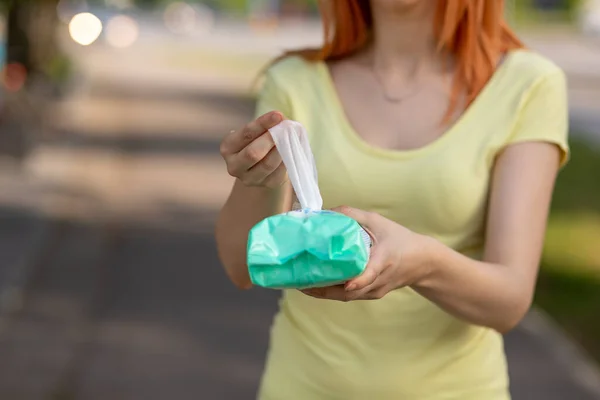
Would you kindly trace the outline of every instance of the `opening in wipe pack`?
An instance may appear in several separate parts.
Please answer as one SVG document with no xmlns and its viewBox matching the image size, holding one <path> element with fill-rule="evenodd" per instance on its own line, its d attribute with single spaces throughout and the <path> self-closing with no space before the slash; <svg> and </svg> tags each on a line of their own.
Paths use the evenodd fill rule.
<svg viewBox="0 0 600 400">
<path fill-rule="evenodd" d="M 361 274 L 364 270 L 368 261 L 371 244 L 370 237 L 355 220 L 339 213 L 322 210 L 323 201 L 318 186 L 317 169 L 305 130 L 299 122 L 285 121 L 270 130 L 273 139 L 287 169 L 288 175 L 302 209 L 270 217 L 260 222 L 250 230 L 247 249 L 247 261 L 250 277 L 254 285 L 274 289 L 303 289 L 328 286 L 343 283 Z"/>
</svg>

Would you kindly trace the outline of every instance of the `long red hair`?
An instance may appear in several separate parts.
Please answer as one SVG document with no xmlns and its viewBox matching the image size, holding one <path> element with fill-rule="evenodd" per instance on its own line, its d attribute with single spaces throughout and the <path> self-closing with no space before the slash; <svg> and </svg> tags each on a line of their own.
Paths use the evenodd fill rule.
<svg viewBox="0 0 600 400">
<path fill-rule="evenodd" d="M 501 58 L 507 51 L 523 47 L 522 43 L 509 27 L 504 17 L 504 0 L 438 0 L 434 22 L 434 29 L 438 50 L 452 56 L 456 63 L 456 68 L 447 118 L 451 117 L 457 106 L 461 95 L 466 94 L 466 106 L 470 105 L 480 92 L 494 73 Z M 370 0 L 319 0 L 324 29 L 325 42 L 322 48 L 296 51 L 287 54 L 298 55 L 310 61 L 328 61 L 344 58 L 356 52 L 366 45 L 370 37 L 373 24 Z"/>
</svg>

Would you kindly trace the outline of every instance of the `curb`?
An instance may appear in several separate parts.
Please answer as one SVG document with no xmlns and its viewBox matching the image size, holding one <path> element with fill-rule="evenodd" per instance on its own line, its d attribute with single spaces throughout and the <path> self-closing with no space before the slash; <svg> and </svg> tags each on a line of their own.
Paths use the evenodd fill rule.
<svg viewBox="0 0 600 400">
<path fill-rule="evenodd" d="M 539 339 L 547 350 L 558 363 L 565 365 L 568 372 L 573 381 L 600 399 L 600 367 L 591 358 L 584 349 L 568 336 L 568 334 L 547 314 L 542 310 L 538 308 L 533 308 L 525 318 L 521 324 L 522 329 L 533 335 Z"/>
</svg>

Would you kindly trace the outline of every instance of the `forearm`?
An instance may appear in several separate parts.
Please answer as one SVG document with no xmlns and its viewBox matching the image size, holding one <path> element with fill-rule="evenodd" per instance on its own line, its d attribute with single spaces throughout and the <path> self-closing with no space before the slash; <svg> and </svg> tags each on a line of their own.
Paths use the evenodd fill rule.
<svg viewBox="0 0 600 400">
<path fill-rule="evenodd" d="M 427 262 L 430 273 L 423 279 L 413 286 L 416 291 L 456 317 L 474 324 L 490 327 L 503 333 L 513 328 L 523 317 L 531 305 L 533 293 L 533 284 L 530 277 L 525 273 L 526 269 L 519 269 L 514 267 L 477 261 L 463 255 L 434 240 L 428 239 L 427 252 Z"/>
<path fill-rule="evenodd" d="M 228 275 L 234 284 L 241 288 L 249 288 L 251 284 L 246 263 L 246 247 L 249 230 L 257 223 L 263 219 L 275 214 L 287 211 L 291 208 L 291 186 L 287 183 L 276 189 L 252 187 L 247 187 L 237 180 L 233 189 L 217 220 L 215 235 L 219 257 Z"/>
</svg>

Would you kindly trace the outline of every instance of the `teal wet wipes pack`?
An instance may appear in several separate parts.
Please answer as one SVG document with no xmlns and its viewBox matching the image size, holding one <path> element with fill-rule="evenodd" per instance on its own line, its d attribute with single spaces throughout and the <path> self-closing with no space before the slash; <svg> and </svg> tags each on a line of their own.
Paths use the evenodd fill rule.
<svg viewBox="0 0 600 400">
<path fill-rule="evenodd" d="M 270 130 L 272 136 L 285 165 L 301 209 L 270 217 L 260 222 L 250 230 L 247 249 L 247 261 L 250 277 L 254 285 L 274 289 L 303 289 L 341 284 L 361 274 L 367 265 L 371 244 L 370 236 L 355 220 L 342 214 L 321 209 L 323 202 L 319 191 L 316 166 L 306 133 L 301 124 L 293 121 L 285 121 Z"/>
</svg>

